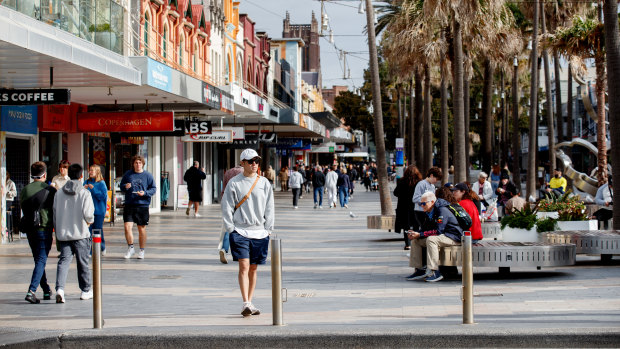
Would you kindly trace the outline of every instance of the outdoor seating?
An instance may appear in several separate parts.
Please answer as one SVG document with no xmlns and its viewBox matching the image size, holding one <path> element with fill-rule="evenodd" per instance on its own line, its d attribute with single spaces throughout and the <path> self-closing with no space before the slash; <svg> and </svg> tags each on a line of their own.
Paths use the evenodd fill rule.
<svg viewBox="0 0 620 349">
<path fill-rule="evenodd" d="M 600 254 L 602 260 L 609 260 L 615 254 L 620 254 L 620 231 L 614 230 L 596 230 L 594 231 L 558 231 L 548 232 L 543 234 L 543 240 L 547 243 L 576 244 L 576 254 Z"/>
</svg>

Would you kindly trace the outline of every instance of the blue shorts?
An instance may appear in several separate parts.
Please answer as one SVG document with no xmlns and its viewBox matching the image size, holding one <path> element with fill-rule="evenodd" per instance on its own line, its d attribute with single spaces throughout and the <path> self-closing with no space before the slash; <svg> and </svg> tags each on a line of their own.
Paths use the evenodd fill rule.
<svg viewBox="0 0 620 349">
<path fill-rule="evenodd" d="M 249 259 L 251 264 L 265 264 L 267 259 L 269 242 L 269 236 L 262 239 L 253 239 L 247 238 L 234 231 L 229 235 L 231 251 L 234 261 L 238 261 L 240 259 Z"/>
</svg>

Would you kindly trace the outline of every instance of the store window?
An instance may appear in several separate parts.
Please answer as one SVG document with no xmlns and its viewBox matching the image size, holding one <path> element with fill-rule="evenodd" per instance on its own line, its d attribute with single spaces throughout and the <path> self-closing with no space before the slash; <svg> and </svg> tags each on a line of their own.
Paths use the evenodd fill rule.
<svg viewBox="0 0 620 349">
<path fill-rule="evenodd" d="M 147 56 L 148 56 L 149 36 L 149 26 L 150 28 L 149 22 L 149 18 L 150 18 L 148 13 L 149 12 L 145 13 L 145 18 L 143 32 L 144 30 L 144 55 Z"/>
</svg>

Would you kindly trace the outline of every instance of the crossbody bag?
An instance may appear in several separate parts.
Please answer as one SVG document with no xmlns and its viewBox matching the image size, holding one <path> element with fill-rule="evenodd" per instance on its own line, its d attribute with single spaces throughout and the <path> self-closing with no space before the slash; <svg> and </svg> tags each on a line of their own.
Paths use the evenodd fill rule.
<svg viewBox="0 0 620 349">
<path fill-rule="evenodd" d="M 242 199 L 239 203 L 236 204 L 234 212 L 248 199 L 251 193 L 259 180 L 260 176 L 261 175 L 257 175 L 257 177 L 255 181 L 249 191 Z"/>
</svg>

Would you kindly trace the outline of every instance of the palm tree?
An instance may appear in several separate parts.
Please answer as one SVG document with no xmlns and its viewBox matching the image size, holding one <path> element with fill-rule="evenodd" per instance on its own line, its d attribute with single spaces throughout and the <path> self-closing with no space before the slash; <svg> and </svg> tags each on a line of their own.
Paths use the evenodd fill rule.
<svg viewBox="0 0 620 349">
<path fill-rule="evenodd" d="M 380 200 L 381 206 L 381 215 L 392 215 L 393 211 L 387 173 L 387 163 L 386 161 L 382 110 L 378 60 L 374 22 L 374 11 L 372 5 L 371 0 L 366 0 L 366 8 L 368 41 L 370 56 L 370 66 L 372 86 L 372 92 L 374 111 L 374 130 L 376 146 L 379 187 Z"/>
<path fill-rule="evenodd" d="M 449 123 L 448 116 L 447 87 L 446 60 L 443 54 L 440 60 L 441 80 L 440 85 L 441 107 L 441 153 L 442 175 L 443 175 L 442 184 L 444 184 L 448 181 L 449 171 L 448 173 L 449 165 Z M 445 30 L 441 30 L 441 40 L 445 42 Z"/>
<path fill-rule="evenodd" d="M 545 79 L 546 106 L 547 116 L 547 124 L 549 167 L 549 174 L 556 168 L 555 143 L 555 134 L 553 110 L 552 106 L 551 83 L 550 76 L 549 55 L 547 49 L 543 47 L 542 51 Z M 541 2 L 540 6 L 541 12 L 541 30 L 543 37 L 546 33 L 546 19 L 544 2 Z"/>
<path fill-rule="evenodd" d="M 562 55 L 568 58 L 577 57 L 584 59 L 594 59 L 596 68 L 597 129 L 598 171 L 597 179 L 600 185 L 604 184 L 607 180 L 607 158 L 606 135 L 605 110 L 605 86 L 606 82 L 605 59 L 604 25 L 597 20 L 586 18 L 575 17 L 572 27 L 562 28 L 558 28 L 555 34 L 546 36 L 546 45 L 552 48 Z"/>
<path fill-rule="evenodd" d="M 529 143 L 528 146 L 528 166 L 526 187 L 527 193 L 527 197 L 536 197 L 536 165 L 537 143 L 538 129 L 536 113 L 537 113 L 538 99 L 538 69 L 537 65 L 538 57 L 537 46 L 538 44 L 536 39 L 538 35 L 538 8 L 539 10 L 538 0 L 534 0 L 533 5 L 534 12 L 533 17 L 532 42 L 532 48 L 530 60 L 531 68 L 530 101 Z"/>
<path fill-rule="evenodd" d="M 608 92 L 610 96 L 620 96 L 620 40 L 618 20 L 618 5 L 617 1 L 606 0 L 603 5 L 604 17 L 605 41 L 608 78 Z M 611 141 L 611 155 L 617 165 L 620 158 L 620 99 L 616 98 L 610 98 L 609 103 L 609 117 Z M 614 205 L 613 213 L 614 229 L 620 229 L 620 205 Z M 620 172 L 617 167 L 613 174 L 615 184 L 620 182 Z"/>
</svg>

